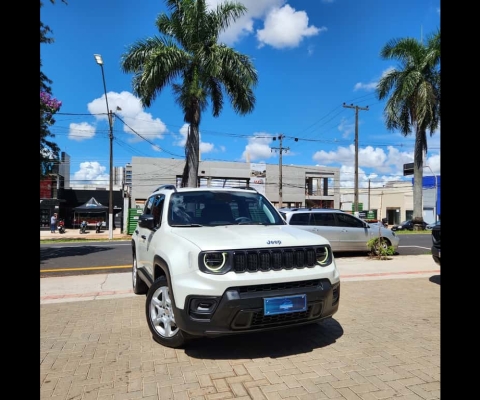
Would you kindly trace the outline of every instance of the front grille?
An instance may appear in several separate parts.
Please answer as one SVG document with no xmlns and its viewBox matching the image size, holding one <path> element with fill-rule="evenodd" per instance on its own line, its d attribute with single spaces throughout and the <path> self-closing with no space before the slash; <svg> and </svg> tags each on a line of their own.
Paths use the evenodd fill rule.
<svg viewBox="0 0 480 400">
<path fill-rule="evenodd" d="M 272 250 L 254 250 L 234 251 L 233 258 L 233 269 L 236 273 L 251 272 L 278 270 L 284 270 L 310 268 L 316 266 L 316 255 L 315 248 L 311 247 L 303 248 L 284 248 Z"/>
<path fill-rule="evenodd" d="M 432 232 L 432 234 L 434 241 L 439 243 L 440 241 L 440 229 L 433 229 Z"/>
<path fill-rule="evenodd" d="M 310 314 L 313 306 L 309 306 L 306 311 L 300 312 L 267 316 L 263 315 L 263 311 L 254 313 L 252 320 L 251 327 L 269 326 L 279 324 L 286 324 L 295 322 L 299 322 L 308 320 Z"/>
</svg>

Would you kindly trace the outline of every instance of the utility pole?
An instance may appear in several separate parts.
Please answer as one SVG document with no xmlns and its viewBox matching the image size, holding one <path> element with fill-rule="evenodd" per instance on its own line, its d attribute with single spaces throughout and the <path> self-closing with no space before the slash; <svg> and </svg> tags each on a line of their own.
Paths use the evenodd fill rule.
<svg viewBox="0 0 480 400">
<path fill-rule="evenodd" d="M 359 198 L 358 191 L 358 114 L 359 110 L 363 110 L 368 111 L 368 106 L 364 107 L 360 107 L 357 105 L 347 105 L 343 103 L 343 108 L 350 108 L 355 109 L 355 178 L 354 201 L 354 211 L 356 216 L 358 216 L 358 196 Z"/>
<path fill-rule="evenodd" d="M 107 110 L 107 115 L 109 126 L 109 157 L 110 161 L 109 172 L 110 177 L 109 184 L 109 221 L 108 225 L 109 229 L 109 240 L 113 239 L 113 114 L 109 109 L 107 93 L 103 64 L 104 64 L 102 56 L 99 54 L 93 54 L 97 64 L 101 67 L 102 78 L 104 89 L 105 98 Z"/>
<path fill-rule="evenodd" d="M 113 239 L 113 207 L 114 209 L 113 202 L 113 170 L 114 172 L 113 165 L 113 115 L 112 110 L 109 110 L 108 116 L 109 124 L 109 172 L 110 170 L 109 177 L 109 222 L 108 220 L 109 226 L 109 240 Z"/>
<path fill-rule="evenodd" d="M 285 152 L 289 150 L 289 147 L 285 148 L 283 146 L 283 138 L 286 137 L 282 134 L 281 133 L 278 137 L 280 143 L 280 147 L 272 147 L 271 150 L 279 150 L 279 208 L 283 208 L 282 195 L 282 152 L 285 151 Z M 276 140 L 276 137 L 274 137 L 273 140 Z"/>
<path fill-rule="evenodd" d="M 368 206 L 367 210 L 370 211 L 370 178 L 368 181 Z"/>
</svg>

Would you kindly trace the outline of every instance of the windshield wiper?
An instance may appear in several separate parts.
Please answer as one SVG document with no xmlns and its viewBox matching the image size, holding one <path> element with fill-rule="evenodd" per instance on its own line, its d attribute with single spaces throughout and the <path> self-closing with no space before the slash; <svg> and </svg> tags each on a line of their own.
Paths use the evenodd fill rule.
<svg viewBox="0 0 480 400">
<path fill-rule="evenodd" d="M 237 223 L 239 225 L 270 225 L 270 223 L 255 222 L 251 221 L 246 221 Z"/>
<path fill-rule="evenodd" d="M 203 225 L 199 224 L 177 224 L 173 225 L 169 225 L 172 227 L 203 227 Z"/>
</svg>

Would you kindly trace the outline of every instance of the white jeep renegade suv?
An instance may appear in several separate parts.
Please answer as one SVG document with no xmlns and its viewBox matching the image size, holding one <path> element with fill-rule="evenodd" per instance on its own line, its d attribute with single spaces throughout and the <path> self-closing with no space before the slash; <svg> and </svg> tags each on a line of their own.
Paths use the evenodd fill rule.
<svg viewBox="0 0 480 400">
<path fill-rule="evenodd" d="M 148 198 L 132 237 L 133 266 L 132 271 L 133 289 L 136 294 L 146 294 L 146 318 L 154 340 L 167 347 L 181 347 L 188 338 L 259 331 L 317 322 L 330 317 L 339 309 L 340 279 L 329 242 L 322 237 L 288 225 L 266 197 L 252 189 L 244 188 L 176 188 L 172 185 L 163 185 Z"/>
</svg>

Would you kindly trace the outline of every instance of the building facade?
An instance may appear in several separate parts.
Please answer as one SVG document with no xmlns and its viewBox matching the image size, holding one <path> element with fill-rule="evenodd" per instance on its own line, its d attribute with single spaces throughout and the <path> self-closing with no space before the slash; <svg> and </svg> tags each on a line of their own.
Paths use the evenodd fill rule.
<svg viewBox="0 0 480 400">
<path fill-rule="evenodd" d="M 60 152 L 60 160 L 53 160 L 49 166 L 49 173 L 47 177 L 40 181 L 40 227 L 46 228 L 50 226 L 50 217 L 55 213 L 59 214 L 60 204 L 64 202 L 61 195 L 64 188 L 69 187 L 70 183 L 70 156 L 64 152 Z"/>
<path fill-rule="evenodd" d="M 282 165 L 280 174 L 279 165 L 262 163 L 234 162 L 200 161 L 198 176 L 199 176 L 199 187 L 230 186 L 250 186 L 263 194 L 277 207 L 304 207 L 339 208 L 340 204 L 339 180 L 341 172 L 339 168 L 313 166 L 300 166 Z M 130 196 L 130 203 L 132 208 L 142 208 L 149 195 L 158 187 L 165 184 L 171 184 L 179 187 L 185 163 L 184 159 L 175 159 L 140 157 L 132 157 L 131 167 L 132 175 L 132 182 Z"/>
<path fill-rule="evenodd" d="M 388 224 L 391 225 L 398 224 L 413 217 L 413 181 L 408 181 L 390 182 L 383 187 L 367 188 L 359 188 L 359 210 L 364 217 L 370 211 L 370 219 L 377 219 L 387 218 Z M 425 222 L 432 223 L 439 219 L 440 213 L 440 203 L 441 181 L 440 176 L 425 176 L 423 179 L 423 218 Z M 353 212 L 354 200 L 353 189 L 347 189 L 343 188 L 341 191 L 341 209 L 348 212 Z"/>
</svg>

